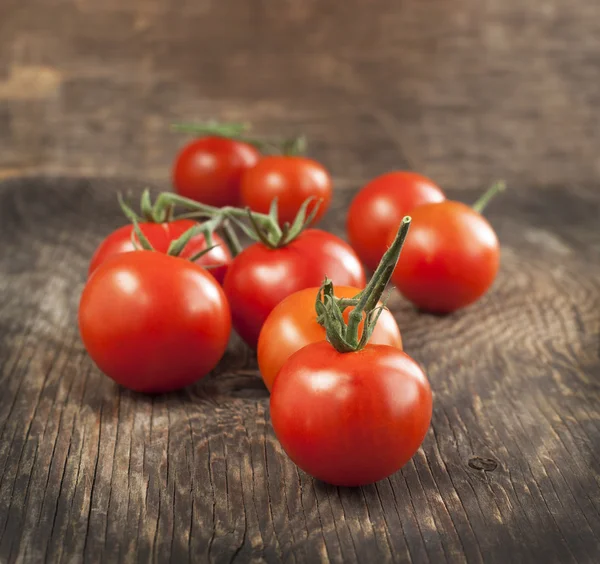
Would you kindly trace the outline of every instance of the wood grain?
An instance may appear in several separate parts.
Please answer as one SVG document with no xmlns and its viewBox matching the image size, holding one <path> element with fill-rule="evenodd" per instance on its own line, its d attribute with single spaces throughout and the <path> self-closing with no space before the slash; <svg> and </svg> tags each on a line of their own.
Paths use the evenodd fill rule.
<svg viewBox="0 0 600 564">
<path fill-rule="evenodd" d="M 519 0 L 413 0 L 266 2 L 259 0 L 0 0 L 0 178 L 18 177 L 0 184 L 0 560 L 6 562 L 439 562 L 599 562 L 600 556 L 600 197 L 600 128 L 598 108 L 600 5 L 595 0 L 527 2 Z M 77 334 L 76 310 L 90 254 L 102 237 L 121 222 L 114 197 L 117 190 L 137 192 L 147 184 L 167 188 L 173 154 L 186 139 L 167 130 L 172 120 L 217 118 L 253 121 L 258 134 L 308 134 L 311 152 L 332 171 L 337 192 L 325 226 L 341 235 L 347 202 L 360 185 L 375 175 L 394 168 L 412 167 L 435 178 L 452 196 L 471 202 L 494 178 L 505 178 L 511 188 L 487 212 L 503 243 L 502 270 L 491 294 L 472 308 L 444 318 L 420 314 L 395 294 L 390 305 L 402 328 L 406 349 L 427 369 L 436 398 L 432 427 L 421 450 L 401 472 L 375 485 L 354 490 L 326 487 L 297 470 L 282 452 L 270 425 L 267 392 L 257 376 L 255 357 L 235 338 L 219 368 L 202 382 L 181 393 L 151 398 L 124 391 L 102 376 L 87 357 Z"/>
<path fill-rule="evenodd" d="M 252 120 L 260 133 L 305 130 L 312 142 L 312 150 L 340 180 L 361 183 L 372 171 L 398 167 L 398 147 L 413 165 L 449 187 L 478 190 L 498 176 L 515 185 L 540 187 L 561 182 L 592 184 L 600 174 L 599 101 L 600 4 L 592 0 L 546 0 L 542 3 L 517 0 L 389 0 L 330 2 L 266 2 L 262 0 L 3 0 L 0 4 L 0 172 L 4 176 L 35 171 L 54 174 L 122 176 L 168 183 L 172 154 L 185 139 L 167 130 L 171 120 L 216 118 Z"/>
<path fill-rule="evenodd" d="M 0 256 L 0 357 L 2 361 L 0 408 L 0 561 L 57 561 L 368 562 L 593 562 L 600 552 L 600 391 L 600 276 L 597 222 L 600 206 L 597 190 L 552 188 L 509 192 L 490 207 L 490 217 L 504 244 L 502 272 L 491 294 L 474 307 L 444 318 L 419 314 L 395 294 L 391 306 L 403 330 L 406 349 L 426 368 L 435 394 L 434 422 L 421 450 L 401 472 L 375 485 L 356 489 L 336 488 L 314 481 L 291 464 L 274 437 L 269 418 L 267 392 L 257 375 L 255 357 L 235 338 L 218 370 L 185 392 L 152 398 L 122 390 L 98 372 L 84 352 L 76 330 L 76 307 L 89 256 L 102 236 L 121 222 L 114 195 L 117 190 L 139 193 L 141 184 L 101 180 L 33 179 L 8 181 L 0 186 L 0 235 L 4 243 Z M 341 192 L 326 225 L 335 232 L 341 232 L 344 207 L 352 192 Z"/>
</svg>

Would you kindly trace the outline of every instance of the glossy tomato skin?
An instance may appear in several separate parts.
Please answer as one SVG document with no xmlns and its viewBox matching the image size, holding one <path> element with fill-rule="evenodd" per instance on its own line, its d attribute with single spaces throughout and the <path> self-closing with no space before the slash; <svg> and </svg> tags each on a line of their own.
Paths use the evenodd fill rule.
<svg viewBox="0 0 600 564">
<path fill-rule="evenodd" d="M 275 381 L 270 400 L 271 419 L 275 433 L 285 451 L 301 469 L 318 479 L 337 486 L 357 486 L 369 484 L 385 478 L 400 469 L 417 451 L 429 428 L 432 411 L 432 395 L 428 380 L 416 362 L 397 348 L 385 345 L 367 345 L 363 350 L 352 353 L 338 353 L 328 342 L 322 341 L 302 348 L 285 363 Z"/>
<path fill-rule="evenodd" d="M 240 202 L 240 181 L 245 171 L 256 165 L 260 158 L 260 153 L 256 148 L 249 144 L 234 140 L 216 136 L 210 136 L 194 140 L 183 148 L 176 158 L 173 170 L 173 181 L 176 191 L 181 195 L 206 204 L 219 207 L 230 205 L 237 206 Z"/>
<path fill-rule="evenodd" d="M 257 359 L 261 375 L 268 389 L 271 390 L 278 372 L 292 354 L 309 344 L 326 340 L 326 330 L 316 321 L 315 303 L 319 288 L 314 287 L 298 291 L 281 301 L 269 315 L 260 332 L 257 349 Z M 397 323 L 389 310 L 383 310 L 369 341 L 372 344 L 383 344 L 402 349 L 402 339 Z M 340 298 L 352 298 L 358 294 L 359 288 L 344 286 L 334 286 L 334 294 Z M 353 308 L 346 308 L 343 315 L 346 321 Z M 362 336 L 363 322 L 359 327 L 359 337 Z"/>
<path fill-rule="evenodd" d="M 313 197 L 322 201 L 313 222 L 314 225 L 325 214 L 331 201 L 332 187 L 331 177 L 325 168 L 319 163 L 306 157 L 296 156 L 275 155 L 264 157 L 252 168 L 242 176 L 241 191 L 242 204 L 257 212 L 268 213 L 272 200 L 277 197 L 280 224 L 287 222 L 292 223 L 298 211 L 306 199 Z"/>
<path fill-rule="evenodd" d="M 454 201 L 446 201 L 441 203 L 424 205 L 413 210 L 411 227 L 392 280 L 402 294 L 420 309 L 435 313 L 449 313 L 471 304 L 481 297 L 491 286 L 499 269 L 500 252 L 498 239 L 493 229 L 484 217 L 465 204 Z"/>
<path fill-rule="evenodd" d="M 397 171 L 382 175 L 369 182 L 356 196 L 351 203 L 347 218 L 347 232 L 351 245 L 368 268 L 374 271 L 388 247 L 388 237 L 391 231 L 395 235 L 403 217 L 410 214 L 415 207 L 428 203 L 444 201 L 445 196 L 441 189 L 427 177 L 408 171 Z"/>
<path fill-rule="evenodd" d="M 91 358 L 105 374 L 123 386 L 139 392 L 152 393 L 166 392 L 182 388 L 201 378 L 214 368 L 225 352 L 231 329 L 230 310 L 222 288 L 206 270 L 189 261 L 150 251 L 139 251 L 115 255 L 99 266 L 87 282 L 82 294 L 79 307 L 79 327 L 83 342 Z"/>
<path fill-rule="evenodd" d="M 139 224 L 140 228 L 156 251 L 162 253 L 166 253 L 171 242 L 177 239 L 184 233 L 196 224 L 194 221 L 183 219 L 161 224 L 146 222 Z M 132 225 L 125 225 L 115 231 L 105 238 L 97 248 L 90 263 L 88 273 L 88 278 L 98 266 L 114 255 L 137 250 L 131 241 Z M 200 266 L 210 266 L 210 273 L 222 284 L 232 258 L 228 247 L 219 235 L 213 234 L 213 245 L 219 245 L 195 261 Z M 198 234 L 191 239 L 180 254 L 180 258 L 189 258 L 208 248 L 203 234 Z"/>
<path fill-rule="evenodd" d="M 231 307 L 234 328 L 250 347 L 256 348 L 261 328 L 270 313 L 280 301 L 299 290 L 310 287 L 320 286 L 327 275 L 335 284 L 346 285 L 361 288 L 365 287 L 365 274 L 358 258 L 349 245 L 335 235 L 316 229 L 307 229 L 287 246 L 277 249 L 270 249 L 261 243 L 250 245 L 235 258 L 228 271 L 223 286 Z"/>
</svg>

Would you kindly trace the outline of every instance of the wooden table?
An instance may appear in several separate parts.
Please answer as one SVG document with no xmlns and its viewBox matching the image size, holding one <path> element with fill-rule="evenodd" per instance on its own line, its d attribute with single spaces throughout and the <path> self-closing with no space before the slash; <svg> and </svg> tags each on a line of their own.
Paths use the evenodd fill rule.
<svg viewBox="0 0 600 564">
<path fill-rule="evenodd" d="M 600 9 L 594 0 L 530 2 L 515 0 L 288 2 L 237 1 L 5 0 L 0 8 L 0 206 L 0 562 L 158 561 L 273 562 L 597 562 L 600 558 L 600 116 L 598 109 Z M 373 486 L 346 490 L 318 483 L 295 468 L 276 442 L 269 419 L 268 395 L 257 374 L 255 356 L 235 338 L 216 372 L 182 393 L 150 398 L 120 389 L 93 367 L 78 337 L 75 312 L 90 253 L 105 234 L 122 222 L 114 197 L 117 190 L 139 191 L 147 182 L 166 189 L 172 155 L 184 139 L 167 131 L 172 119 L 251 119 L 260 134 L 307 132 L 311 153 L 332 170 L 336 185 L 335 203 L 324 226 L 342 235 L 346 205 L 362 183 L 387 169 L 410 167 L 434 177 L 452 197 L 471 202 L 494 178 L 506 178 L 511 190 L 490 206 L 488 215 L 503 244 L 502 270 L 492 292 L 475 306 L 445 318 L 419 314 L 396 294 L 390 304 L 402 329 L 407 351 L 426 367 L 435 396 L 432 426 L 421 450 L 401 472 Z"/>
</svg>

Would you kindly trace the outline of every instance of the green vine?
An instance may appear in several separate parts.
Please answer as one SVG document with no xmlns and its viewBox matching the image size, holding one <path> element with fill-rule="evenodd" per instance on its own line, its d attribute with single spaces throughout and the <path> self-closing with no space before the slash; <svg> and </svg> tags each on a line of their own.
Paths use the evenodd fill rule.
<svg viewBox="0 0 600 564">
<path fill-rule="evenodd" d="M 411 218 L 406 216 L 402 221 L 392 245 L 388 248 L 366 288 L 353 298 L 339 299 L 335 297 L 333 282 L 327 278 L 319 290 L 315 305 L 317 316 L 317 321 L 325 328 L 328 341 L 340 352 L 344 353 L 358 351 L 365 347 L 371 336 L 378 320 L 385 306 L 378 304 L 397 264 L 400 254 L 410 226 Z M 346 323 L 343 317 L 343 312 L 348 307 L 353 307 Z M 359 327 L 364 318 L 364 326 L 362 335 L 359 339 Z"/>
</svg>

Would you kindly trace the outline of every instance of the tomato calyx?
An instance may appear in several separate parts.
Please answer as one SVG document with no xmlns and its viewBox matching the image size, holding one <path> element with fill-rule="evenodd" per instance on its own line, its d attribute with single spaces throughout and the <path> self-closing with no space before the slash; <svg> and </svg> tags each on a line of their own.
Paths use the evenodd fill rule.
<svg viewBox="0 0 600 564">
<path fill-rule="evenodd" d="M 125 216 L 136 226 L 141 221 L 158 224 L 193 217 L 197 219 L 198 215 L 185 214 L 178 216 L 174 216 L 175 203 L 171 201 L 169 193 L 160 193 L 153 205 L 149 190 L 145 189 L 142 194 L 140 204 L 141 216 L 134 211 L 124 200 L 121 194 L 117 195 L 120 207 Z M 195 235 L 202 233 L 210 249 L 214 248 L 213 241 L 213 233 L 220 228 L 224 240 L 233 256 L 237 255 L 243 249 L 227 217 L 215 212 L 215 213 L 202 216 L 211 218 L 195 227 L 196 231 L 191 234 L 184 245 Z M 203 251 L 196 259 L 206 253 Z M 213 209 L 218 211 L 219 207 Z"/>
<path fill-rule="evenodd" d="M 140 200 L 140 209 L 141 215 L 135 212 L 131 207 L 124 199 L 120 193 L 117 194 L 118 201 L 121 209 L 125 216 L 131 221 L 141 221 L 158 224 L 173 221 L 180 218 L 174 217 L 174 206 L 167 202 L 157 200 L 153 205 L 149 189 L 143 190 Z"/>
<path fill-rule="evenodd" d="M 197 224 L 188 229 L 178 238 L 170 242 L 166 255 L 174 257 L 179 257 L 186 246 L 192 238 L 200 234 L 205 236 L 207 244 L 207 248 L 186 259 L 193 263 L 219 245 L 213 244 L 212 235 L 212 230 L 206 228 L 206 223 L 203 224 Z M 133 228 L 131 235 L 132 244 L 138 249 L 150 251 L 156 251 L 141 229 L 136 218 L 132 218 Z M 208 264 L 205 268 L 211 268 Z"/>
<path fill-rule="evenodd" d="M 306 136 L 302 135 L 298 136 L 287 140 L 284 140 L 281 144 L 281 154 L 288 156 L 295 156 L 304 155 L 307 150 L 308 142 Z"/>
<path fill-rule="evenodd" d="M 506 190 L 506 183 L 501 180 L 495 182 L 477 201 L 473 204 L 472 209 L 478 213 L 482 214 L 484 210 L 492 199 L 498 194 Z"/>
<path fill-rule="evenodd" d="M 353 298 L 340 299 L 335 297 L 332 280 L 326 279 L 320 288 L 315 303 L 318 323 L 325 328 L 327 339 L 336 350 L 341 353 L 354 352 L 360 350 L 366 346 L 374 330 L 378 320 L 386 305 L 378 304 L 397 264 L 402 248 L 408 232 L 411 220 L 410 216 L 405 216 L 402 221 L 394 240 L 382 258 L 366 288 Z M 354 307 L 348 317 L 348 322 L 344 322 L 343 311 L 348 307 Z M 364 326 L 362 334 L 359 339 L 359 325 L 364 318 Z"/>
<path fill-rule="evenodd" d="M 248 237 L 263 244 L 269 248 L 274 249 L 284 247 L 290 243 L 299 236 L 302 231 L 309 226 L 316 215 L 320 206 L 321 200 L 317 201 L 309 213 L 307 208 L 315 199 L 313 196 L 305 200 L 299 210 L 292 223 L 286 222 L 281 228 L 279 224 L 278 217 L 277 198 L 273 199 L 270 208 L 269 214 L 260 214 L 252 211 L 248 208 L 244 209 L 251 226 L 250 228 L 233 215 L 232 218 Z"/>
<path fill-rule="evenodd" d="M 321 201 L 311 197 L 305 200 L 291 223 L 286 222 L 283 226 L 279 226 L 277 199 L 272 200 L 268 215 L 252 211 L 248 208 L 239 208 L 228 206 L 220 208 L 200 203 L 194 200 L 169 192 L 163 192 L 158 196 L 155 206 L 164 209 L 178 205 L 186 208 L 190 212 L 177 217 L 182 218 L 200 218 L 209 219 L 203 225 L 223 227 L 226 241 L 231 237 L 235 237 L 235 242 L 239 245 L 236 235 L 229 222 L 233 223 L 251 239 L 260 242 L 269 248 L 274 249 L 284 247 L 292 242 L 306 228 L 311 224 L 319 209 Z M 234 256 L 239 253 L 240 249 L 233 252 Z M 309 212 L 309 206 L 314 203 L 312 207 Z"/>
</svg>

